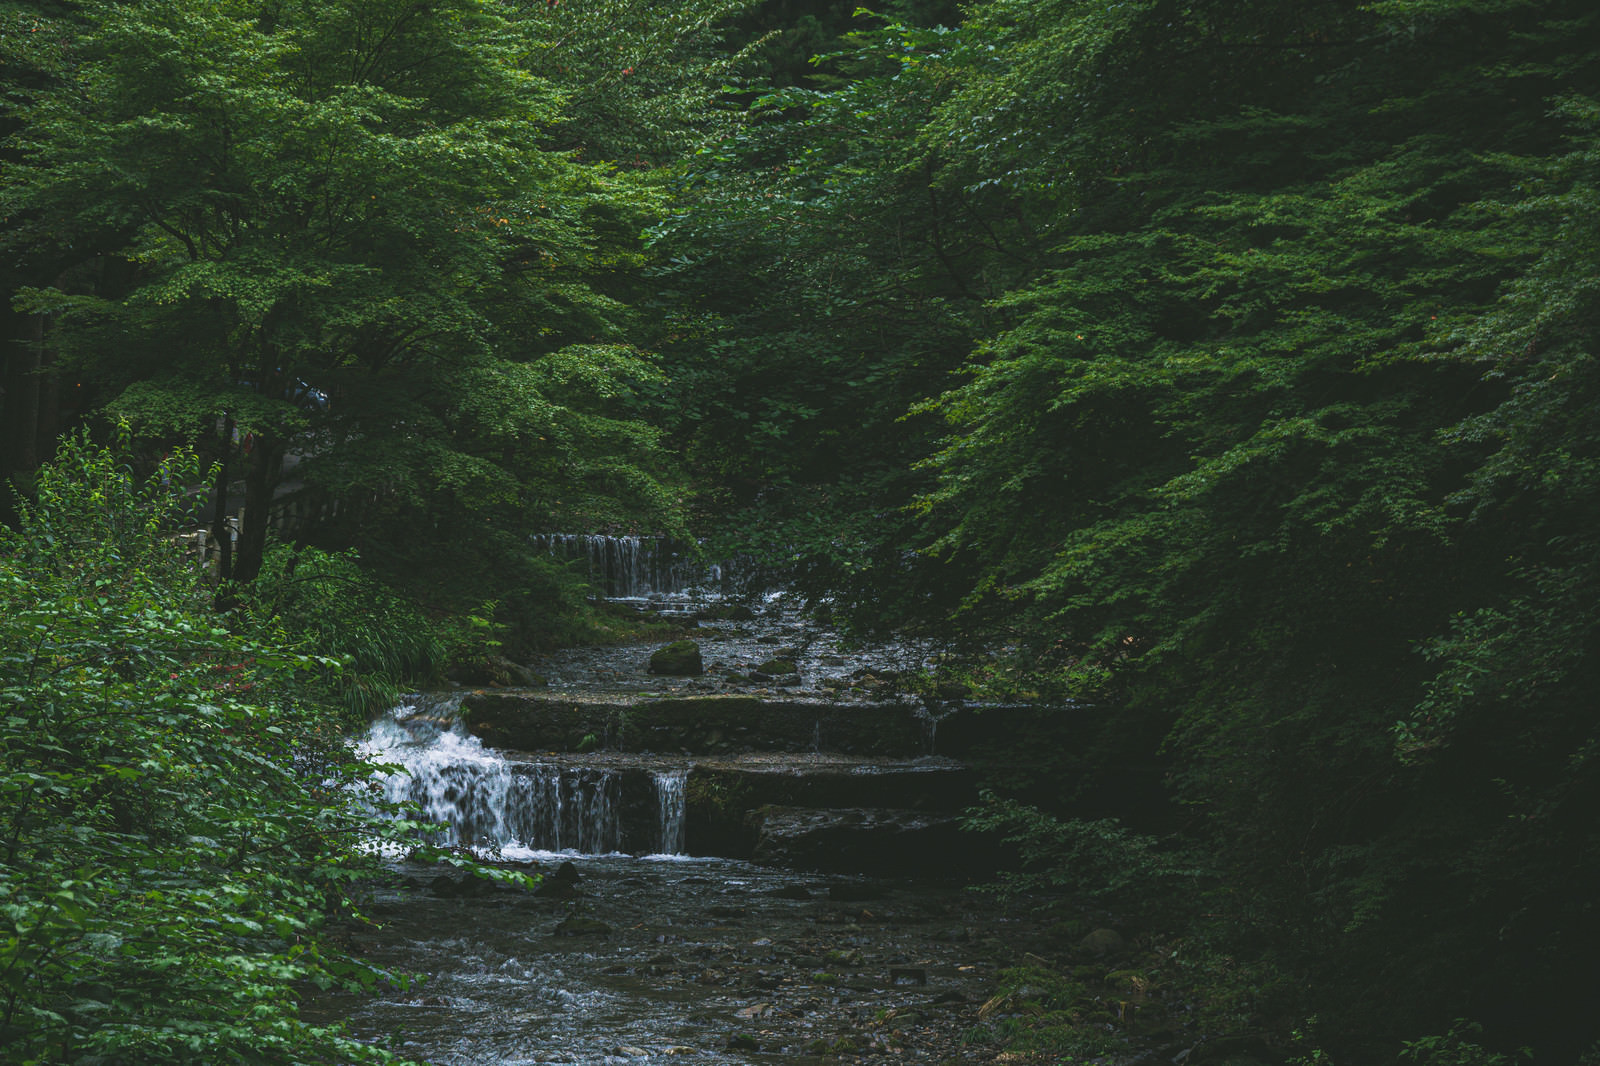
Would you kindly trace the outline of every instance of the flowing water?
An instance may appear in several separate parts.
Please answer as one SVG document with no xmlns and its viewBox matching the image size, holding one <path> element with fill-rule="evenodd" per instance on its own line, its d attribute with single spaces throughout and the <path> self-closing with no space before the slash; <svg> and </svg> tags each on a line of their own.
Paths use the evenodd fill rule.
<svg viewBox="0 0 1600 1066">
<path fill-rule="evenodd" d="M 816 875 L 685 853 L 686 758 L 601 751 L 580 754 L 516 753 L 486 748 L 456 717 L 459 696 L 414 699 L 373 725 L 360 750 L 392 768 L 381 781 L 385 800 L 411 804 L 431 825 L 426 842 L 471 850 L 484 859 L 547 875 L 544 890 L 533 892 L 399 861 L 366 910 L 372 923 L 349 932 L 351 948 L 394 978 L 377 998 L 323 994 L 305 1007 L 313 1019 L 347 1019 L 353 1032 L 436 1066 L 541 1063 L 617 1063 L 664 1059 L 711 1063 L 825 1063 L 878 1053 L 913 1062 L 975 1061 L 960 1039 L 987 993 L 989 975 L 1025 936 L 1027 921 L 1006 918 L 953 882 Z M 923 648 L 844 649 L 826 632 L 769 603 L 754 620 L 706 623 L 694 635 L 725 676 L 667 681 L 644 673 L 649 648 L 586 649 L 557 655 L 541 665 L 555 688 L 599 688 L 622 692 L 752 685 L 730 677 L 780 653 L 801 666 L 799 687 L 838 700 L 867 697 L 842 683 L 876 668 L 917 666 L 927 659 Z M 681 589 L 687 574 L 650 557 L 660 547 L 616 538 L 546 537 L 550 551 L 584 553 L 614 596 L 649 596 Z M 577 884 L 551 876 L 565 863 Z M 792 758 L 830 759 L 820 750 Z M 656 605 L 682 612 L 680 599 Z"/>
<path fill-rule="evenodd" d="M 1020 942 L 1027 922 L 1005 919 L 957 885 L 924 880 L 826 876 L 760 867 L 746 862 L 683 855 L 685 767 L 663 757 L 602 754 L 533 760 L 483 747 L 454 717 L 455 699 L 415 700 L 374 724 L 361 750 L 394 768 L 383 780 L 385 799 L 415 803 L 437 827 L 432 842 L 469 848 L 504 865 L 549 876 L 564 862 L 577 874 L 576 891 L 553 894 L 509 888 L 440 868 L 398 862 L 365 911 L 372 923 L 348 933 L 351 949 L 394 979 L 378 998 L 324 994 L 306 1008 L 312 1019 L 345 1018 L 355 1033 L 434 1066 L 547 1063 L 596 1064 L 664 1060 L 713 1063 L 824 1063 L 879 1052 L 910 1062 L 966 1061 L 959 1035 L 973 1024 L 995 968 L 996 931 Z M 624 855 L 621 812 L 631 802 L 649 808 L 651 832 Z"/>
<path fill-rule="evenodd" d="M 366 908 L 374 924 L 350 934 L 351 947 L 397 978 L 378 998 L 326 996 L 315 1007 L 327 1017 L 346 1017 L 358 1036 L 379 1041 L 394 1033 L 392 1046 L 412 1058 L 439 1066 L 542 1063 L 590 1064 L 655 1061 L 715 1063 L 826 1063 L 879 1052 L 910 1062 L 977 1061 L 977 1049 L 961 1046 L 998 966 L 996 935 L 1022 942 L 1029 922 L 1000 917 L 950 885 L 811 876 L 723 860 L 598 856 L 573 858 L 581 896 L 566 901 L 492 888 L 460 899 L 460 881 L 424 868 L 397 867 L 397 880 Z M 564 935 L 574 914 L 604 925 L 584 935 Z M 397 977 L 407 971 L 427 974 L 424 982 L 402 987 Z"/>
<path fill-rule="evenodd" d="M 530 540 L 534 547 L 562 559 L 581 564 L 588 579 L 609 599 L 638 600 L 654 596 L 683 596 L 696 591 L 714 591 L 721 586 L 724 576 L 724 565 L 700 561 L 688 545 L 663 537 L 618 536 L 552 533 L 534 535 Z"/>
<path fill-rule="evenodd" d="M 669 857 L 683 854 L 687 766 L 682 758 L 602 752 L 585 755 L 525 756 L 487 748 L 453 716 L 459 697 L 417 698 L 375 722 L 358 750 L 369 760 L 392 767 L 380 778 L 385 801 L 409 805 L 436 828 L 423 835 L 423 843 L 470 849 L 486 859 L 530 861 L 555 855 L 653 854 Z"/>
</svg>

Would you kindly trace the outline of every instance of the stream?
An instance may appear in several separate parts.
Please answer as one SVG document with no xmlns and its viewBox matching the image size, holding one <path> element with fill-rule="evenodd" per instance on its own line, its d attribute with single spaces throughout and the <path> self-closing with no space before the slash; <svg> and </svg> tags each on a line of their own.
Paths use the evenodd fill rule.
<svg viewBox="0 0 1600 1066">
<path fill-rule="evenodd" d="M 376 997 L 326 993 L 305 1006 L 308 1018 L 346 1021 L 354 1034 L 435 1066 L 672 1061 L 716 1063 L 825 1063 L 886 1054 L 902 1061 L 949 1063 L 989 1058 L 967 1042 L 999 968 L 1015 964 L 1037 931 L 1028 916 L 1009 915 L 956 880 L 808 872 L 685 852 L 684 795 L 689 756 L 643 752 L 516 752 L 488 748 L 459 721 L 459 693 L 414 699 L 374 724 L 360 748 L 370 758 L 399 767 L 383 781 L 386 799 L 413 803 L 434 826 L 429 842 L 472 850 L 487 861 L 542 875 L 540 888 L 529 890 L 391 856 L 388 876 L 365 911 L 371 922 L 347 932 L 349 949 L 392 977 Z M 535 665 L 556 689 L 640 694 L 765 691 L 742 674 L 781 648 L 801 669 L 790 687 L 845 703 L 870 697 L 852 684 L 886 661 L 898 670 L 926 659 L 922 648 L 845 649 L 823 628 L 769 603 L 753 617 L 704 621 L 691 634 L 705 649 L 708 673 L 698 678 L 656 678 L 644 672 L 651 646 L 575 650 Z M 806 755 L 747 752 L 737 757 L 780 773 L 803 761 L 849 774 L 878 772 L 876 763 L 815 751 Z M 656 595 L 655 610 L 693 611 L 693 602 Z M 595 558 L 640 559 L 582 542 Z M 648 583 L 623 576 L 611 583 L 634 591 Z"/>
<path fill-rule="evenodd" d="M 950 884 L 812 876 L 719 859 L 657 859 L 610 855 L 567 858 L 578 876 L 576 898 L 562 899 L 493 887 L 429 869 L 396 866 L 394 880 L 367 910 L 374 924 L 351 934 L 352 949 L 387 972 L 426 974 L 421 984 L 391 987 L 377 998 L 327 997 L 317 1005 L 330 1017 L 345 1016 L 358 1036 L 379 1041 L 393 1034 L 392 1048 L 432 1064 L 609 1063 L 663 1059 L 713 1063 L 822 1063 L 882 1052 L 915 1062 L 976 1061 L 961 1037 L 974 1025 L 996 968 L 1028 937 L 1029 922 L 997 915 L 986 903 Z M 548 875 L 559 855 L 541 865 Z"/>
</svg>

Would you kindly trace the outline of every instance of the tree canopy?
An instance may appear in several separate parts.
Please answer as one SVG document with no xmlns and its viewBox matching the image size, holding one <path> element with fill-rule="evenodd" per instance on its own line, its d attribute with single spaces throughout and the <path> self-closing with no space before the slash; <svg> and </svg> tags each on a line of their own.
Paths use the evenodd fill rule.
<svg viewBox="0 0 1600 1066">
<path fill-rule="evenodd" d="M 1593 723 L 1595 367 L 1590 277 L 1600 22 L 1580 3 L 1093 3 L 990 0 L 966 6 L 959 26 L 933 28 L 868 19 L 838 47 L 845 84 L 778 91 L 757 102 L 743 130 L 701 153 L 683 214 L 662 235 L 706 316 L 673 365 L 698 406 L 679 436 L 734 509 L 731 538 L 764 541 L 863 625 L 913 625 L 1010 647 L 1034 687 L 1108 708 L 1090 779 L 1140 756 L 1166 760 L 1172 797 L 1225 871 L 1213 918 L 1272 929 L 1231 934 L 1315 975 L 1323 1019 L 1392 1049 L 1410 1026 L 1479 1015 L 1558 1055 L 1578 1053 L 1588 1038 L 1568 1024 L 1595 953 L 1579 882 L 1595 877 Z M 1417 994 L 1363 1002 L 1372 975 Z M 1056 809 L 1068 809 L 1080 782 L 1055 786 Z"/>
</svg>

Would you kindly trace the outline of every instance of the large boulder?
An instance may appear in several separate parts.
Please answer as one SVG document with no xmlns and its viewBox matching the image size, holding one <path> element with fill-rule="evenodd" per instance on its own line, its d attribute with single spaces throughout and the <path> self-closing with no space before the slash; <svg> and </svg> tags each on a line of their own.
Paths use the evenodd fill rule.
<svg viewBox="0 0 1600 1066">
<path fill-rule="evenodd" d="M 649 673 L 670 676 L 698 676 L 704 672 L 700 646 L 693 641 L 681 640 L 672 643 L 656 651 L 649 659 Z"/>
</svg>

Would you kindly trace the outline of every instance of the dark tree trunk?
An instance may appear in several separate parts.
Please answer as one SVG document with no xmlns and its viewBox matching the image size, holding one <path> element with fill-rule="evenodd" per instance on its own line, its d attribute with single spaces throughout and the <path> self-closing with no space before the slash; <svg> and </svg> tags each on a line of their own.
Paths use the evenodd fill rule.
<svg viewBox="0 0 1600 1066">
<path fill-rule="evenodd" d="M 234 580 L 241 583 L 253 581 L 262 567 L 267 534 L 271 523 L 273 495 L 280 480 L 285 443 L 274 437 L 258 434 L 253 440 L 245 482 L 246 492 L 243 519 L 233 573 Z"/>
</svg>

